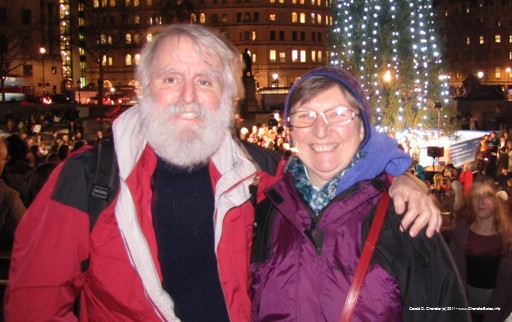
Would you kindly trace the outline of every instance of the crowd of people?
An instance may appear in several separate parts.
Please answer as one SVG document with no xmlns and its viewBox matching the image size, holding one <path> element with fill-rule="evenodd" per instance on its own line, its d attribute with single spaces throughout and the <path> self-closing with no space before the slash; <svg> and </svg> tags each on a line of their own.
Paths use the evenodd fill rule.
<svg viewBox="0 0 512 322">
<path fill-rule="evenodd" d="M 512 291 L 509 286 L 512 281 L 512 142 L 509 135 L 506 131 L 499 135 L 495 131 L 485 135 L 481 138 L 477 151 L 475 161 L 466 164 L 461 168 L 457 168 L 450 162 L 439 172 L 433 174 L 431 178 L 427 178 L 426 173 L 418 162 L 413 162 L 413 172 L 429 187 L 431 195 L 440 207 L 443 219 L 442 234 L 450 250 L 466 290 L 466 296 L 471 307 L 499 307 L 500 311 L 471 310 L 472 321 L 512 321 Z"/>
<path fill-rule="evenodd" d="M 78 150 L 85 145 L 94 145 L 102 140 L 103 131 L 98 131 L 95 142 L 87 142 L 84 138 L 84 129 L 80 120 L 74 117 L 69 119 L 62 120 L 63 114 L 49 112 L 45 113 L 35 112 L 28 117 L 16 116 L 8 114 L 0 127 L 0 147 L 2 151 L 2 171 L 0 171 L 0 184 L 11 193 L 5 192 L 4 196 L 10 195 L 0 202 L 3 214 L 0 223 L 1 233 L 0 251 L 9 252 L 12 246 L 14 230 L 20 218 L 18 214 L 30 206 L 55 167 L 67 158 L 70 153 Z M 55 130 L 58 123 L 59 130 Z M 24 209 L 19 211 L 14 209 Z"/>
<path fill-rule="evenodd" d="M 270 124 L 262 131 L 256 128 L 243 140 L 233 137 L 233 104 L 241 93 L 241 54 L 220 34 L 201 25 L 174 24 L 163 28 L 143 48 L 136 74 L 144 93 L 139 103 L 123 113 L 113 124 L 113 150 L 103 143 L 64 157 L 52 171 L 44 187 L 31 201 L 16 228 L 5 300 L 6 321 L 68 320 L 127 321 L 340 321 L 470 321 L 469 302 L 500 306 L 500 311 L 492 311 L 486 321 L 502 321 L 512 312 L 509 289 L 497 284 L 510 278 L 511 270 L 501 270 L 510 258 L 507 244 L 501 243 L 482 255 L 478 247 L 471 248 L 471 262 L 482 263 L 490 255 L 496 268 L 473 268 L 467 258 L 468 247 L 455 247 L 456 237 L 472 244 L 474 240 L 458 232 L 448 250 L 439 231 L 440 212 L 426 185 L 409 173 L 411 158 L 390 136 L 379 132 L 369 123 L 371 107 L 358 81 L 348 72 L 336 67 L 321 67 L 305 74 L 291 89 L 286 101 L 284 118 L 294 142 L 286 142 L 279 124 Z M 476 216 L 460 214 L 474 233 L 493 235 L 493 241 L 508 241 L 508 228 L 492 191 L 477 190 L 474 183 L 468 193 Z M 114 154 L 112 165 L 102 176 L 118 181 L 117 188 L 89 185 L 95 172 L 88 168 L 100 150 Z M 284 153 L 276 168 L 269 150 L 286 149 L 285 144 L 293 144 L 293 153 Z M 481 279 L 474 283 L 474 275 L 484 272 L 496 275 L 495 283 Z M 90 196 L 113 201 L 97 209 Z M 451 259 L 462 253 L 468 269 Z M 28 146 L 19 133 L 8 136 L 22 142 L 25 152 Z M 496 216 L 494 221 L 487 220 L 489 212 Z M 426 311 L 420 307 L 441 308 Z"/>
</svg>

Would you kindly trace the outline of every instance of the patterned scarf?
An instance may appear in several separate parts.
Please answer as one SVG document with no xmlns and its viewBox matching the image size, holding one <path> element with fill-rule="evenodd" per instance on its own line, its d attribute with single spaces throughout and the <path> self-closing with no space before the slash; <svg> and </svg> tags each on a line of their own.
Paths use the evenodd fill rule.
<svg viewBox="0 0 512 322">
<path fill-rule="evenodd" d="M 363 157 L 363 151 L 358 151 L 347 168 L 343 170 L 332 178 L 330 181 L 320 188 L 313 186 L 307 174 L 307 171 L 305 166 L 299 158 L 295 156 L 290 159 L 284 171 L 291 173 L 294 180 L 295 186 L 302 195 L 305 202 L 310 206 L 317 216 L 323 208 L 325 208 L 330 201 L 336 196 L 336 191 L 339 183 L 348 171 L 355 164 Z"/>
</svg>

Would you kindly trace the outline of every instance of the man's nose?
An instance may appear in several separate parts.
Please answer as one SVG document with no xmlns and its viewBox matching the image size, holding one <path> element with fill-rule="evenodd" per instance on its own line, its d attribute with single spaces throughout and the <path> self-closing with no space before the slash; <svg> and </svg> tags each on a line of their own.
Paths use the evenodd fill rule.
<svg viewBox="0 0 512 322">
<path fill-rule="evenodd" d="M 194 85 L 193 81 L 185 81 L 182 87 L 181 98 L 183 102 L 187 104 L 195 102 L 196 98 L 196 89 Z"/>
</svg>

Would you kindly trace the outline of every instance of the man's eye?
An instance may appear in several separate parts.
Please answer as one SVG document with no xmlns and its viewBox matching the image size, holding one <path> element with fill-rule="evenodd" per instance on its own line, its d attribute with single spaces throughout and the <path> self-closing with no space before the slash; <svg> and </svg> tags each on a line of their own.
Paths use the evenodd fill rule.
<svg viewBox="0 0 512 322">
<path fill-rule="evenodd" d="M 177 79 L 174 77 L 166 77 L 164 80 L 165 83 L 168 83 L 173 84 L 177 82 Z"/>
<path fill-rule="evenodd" d="M 198 80 L 198 83 L 203 86 L 211 86 L 212 84 L 210 80 L 206 79 L 202 79 Z"/>
</svg>

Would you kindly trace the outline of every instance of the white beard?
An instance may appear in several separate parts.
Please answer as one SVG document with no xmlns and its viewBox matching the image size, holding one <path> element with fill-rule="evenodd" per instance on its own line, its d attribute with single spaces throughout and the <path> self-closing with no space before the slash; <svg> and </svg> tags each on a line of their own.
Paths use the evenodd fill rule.
<svg viewBox="0 0 512 322">
<path fill-rule="evenodd" d="M 221 100 L 220 108 L 214 111 L 197 103 L 189 105 L 174 104 L 161 109 L 151 98 L 146 98 L 141 101 L 142 109 L 142 117 L 141 121 L 142 129 L 157 155 L 166 161 L 184 169 L 191 170 L 198 166 L 206 164 L 211 156 L 219 149 L 226 135 L 230 135 L 230 129 L 233 119 L 231 104 L 227 104 L 225 99 Z M 199 120 L 203 121 L 194 126 L 173 123 L 172 118 L 178 115 L 188 113 L 197 114 Z"/>
</svg>

